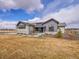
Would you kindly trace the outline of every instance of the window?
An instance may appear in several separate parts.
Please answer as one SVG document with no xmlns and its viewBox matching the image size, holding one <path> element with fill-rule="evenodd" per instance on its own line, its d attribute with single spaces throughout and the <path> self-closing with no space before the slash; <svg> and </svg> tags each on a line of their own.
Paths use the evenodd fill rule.
<svg viewBox="0 0 79 59">
<path fill-rule="evenodd" d="M 24 25 L 19 25 L 18 28 L 21 29 L 25 29 L 27 27 Z"/>
<path fill-rule="evenodd" d="M 17 26 L 18 29 L 25 29 L 26 28 L 26 24 L 25 23 L 21 23 L 21 21 Z"/>
<path fill-rule="evenodd" d="M 21 28 L 21 26 L 17 28 L 21 29 L 25 29 L 26 28 L 22 26 Z"/>
<path fill-rule="evenodd" d="M 49 31 L 54 31 L 54 27 L 52 25 L 50 28 L 49 26 Z"/>
<path fill-rule="evenodd" d="M 37 27 L 34 29 L 38 32 L 43 32 L 43 27 Z"/>
<path fill-rule="evenodd" d="M 39 31 L 38 26 L 37 28 L 36 26 L 35 31 Z"/>
</svg>

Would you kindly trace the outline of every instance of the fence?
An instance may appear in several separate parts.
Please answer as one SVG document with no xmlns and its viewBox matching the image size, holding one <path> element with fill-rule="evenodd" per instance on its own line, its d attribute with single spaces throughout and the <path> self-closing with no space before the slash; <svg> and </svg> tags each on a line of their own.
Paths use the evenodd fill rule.
<svg viewBox="0 0 79 59">
<path fill-rule="evenodd" d="M 65 37 L 71 39 L 79 39 L 79 29 L 66 29 L 65 32 Z"/>
<path fill-rule="evenodd" d="M 16 32 L 16 30 L 14 29 L 0 29 L 0 34 L 15 34 Z"/>
</svg>

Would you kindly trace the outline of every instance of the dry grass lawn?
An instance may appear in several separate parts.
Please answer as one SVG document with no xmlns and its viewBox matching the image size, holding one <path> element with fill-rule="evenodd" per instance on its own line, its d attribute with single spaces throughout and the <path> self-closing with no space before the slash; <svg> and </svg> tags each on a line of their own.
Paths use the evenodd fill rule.
<svg viewBox="0 0 79 59">
<path fill-rule="evenodd" d="M 14 35 L 0 35 L 0 59 L 79 59 L 79 40 L 71 40 L 59 39 L 47 37 L 39 38 L 28 37 L 24 36 Z"/>
</svg>

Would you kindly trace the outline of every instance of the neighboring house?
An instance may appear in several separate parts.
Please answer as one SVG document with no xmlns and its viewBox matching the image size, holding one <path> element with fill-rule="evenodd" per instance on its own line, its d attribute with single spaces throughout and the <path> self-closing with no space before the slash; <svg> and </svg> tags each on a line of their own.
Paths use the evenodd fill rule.
<svg viewBox="0 0 79 59">
<path fill-rule="evenodd" d="M 53 19 L 49 19 L 49 20 L 42 22 L 37 22 L 33 23 L 32 21 L 32 23 L 28 22 L 20 22 L 22 21 L 18 22 L 18 24 L 16 26 L 17 30 L 16 28 L 18 34 L 36 34 L 43 33 L 52 34 L 56 34 L 60 28 L 61 30 L 61 32 L 64 33 L 65 25 L 65 23 L 59 23 L 57 20 Z"/>
</svg>

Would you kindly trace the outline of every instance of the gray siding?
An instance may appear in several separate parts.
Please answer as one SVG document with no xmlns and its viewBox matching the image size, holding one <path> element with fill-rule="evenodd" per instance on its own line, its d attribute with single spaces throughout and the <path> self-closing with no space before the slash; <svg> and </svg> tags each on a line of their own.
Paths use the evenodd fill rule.
<svg viewBox="0 0 79 59">
<path fill-rule="evenodd" d="M 27 25 L 25 29 L 21 29 L 17 28 L 17 33 L 22 34 L 29 34 L 29 27 Z"/>
<path fill-rule="evenodd" d="M 32 34 L 33 32 L 33 27 L 31 26 L 26 25 L 26 28 L 24 29 L 18 29 L 17 27 L 17 33 L 22 34 Z"/>
<path fill-rule="evenodd" d="M 29 26 L 29 34 L 33 34 L 34 30 L 34 27 L 33 26 Z"/>
<path fill-rule="evenodd" d="M 46 27 L 46 32 L 49 32 L 49 27 L 53 26 L 54 28 L 54 32 L 57 32 L 58 28 L 57 30 L 58 24 L 57 23 L 52 20 L 52 21 L 46 23 L 42 26 Z"/>
</svg>

